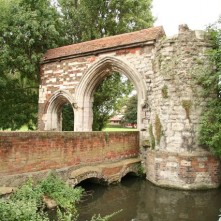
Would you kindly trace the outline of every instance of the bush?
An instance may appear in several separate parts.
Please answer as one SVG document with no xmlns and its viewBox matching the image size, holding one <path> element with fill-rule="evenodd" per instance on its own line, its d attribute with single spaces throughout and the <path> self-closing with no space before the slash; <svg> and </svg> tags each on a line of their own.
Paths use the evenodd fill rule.
<svg viewBox="0 0 221 221">
<path fill-rule="evenodd" d="M 52 199 L 55 200 L 58 206 L 57 213 L 59 221 L 72 221 L 76 220 L 78 216 L 76 208 L 76 204 L 80 199 L 83 190 L 80 188 L 74 188 L 70 187 L 61 180 L 54 175 L 55 174 L 50 174 L 46 179 L 34 186 L 32 181 L 30 180 L 9 197 L 11 198 L 7 200 L 0 199 L 0 208 L 1 220 L 10 221 L 47 221 L 49 220 L 48 216 L 46 212 L 44 212 L 45 206 L 43 200 L 43 196 L 47 196 Z"/>
<path fill-rule="evenodd" d="M 73 188 L 69 186 L 60 179 L 54 174 L 50 174 L 47 178 L 43 180 L 36 185 L 33 184 L 32 180 L 30 180 L 22 186 L 14 193 L 11 195 L 9 199 L 0 199 L 0 215 L 1 221 L 48 221 L 50 220 L 47 213 L 45 211 L 45 205 L 43 201 L 43 197 L 46 196 L 56 201 L 57 205 L 57 221 L 76 221 L 78 217 L 78 213 L 76 207 L 76 203 L 80 201 L 83 190 L 82 188 Z M 94 215 L 91 221 L 107 221 L 111 219 L 117 212 L 102 218 L 100 215 Z"/>
<path fill-rule="evenodd" d="M 204 90 L 203 94 L 206 98 L 211 96 L 212 100 L 208 101 L 205 109 L 202 115 L 201 122 L 199 137 L 200 144 L 210 149 L 215 155 L 221 156 L 221 29 L 217 27 L 221 24 L 221 17 L 217 24 L 212 26 L 208 28 L 208 32 L 210 35 L 213 45 L 213 49 L 209 53 L 209 58 L 212 65 L 214 67 L 212 71 L 208 72 L 202 71 L 198 77 L 198 81 L 202 86 Z"/>
</svg>

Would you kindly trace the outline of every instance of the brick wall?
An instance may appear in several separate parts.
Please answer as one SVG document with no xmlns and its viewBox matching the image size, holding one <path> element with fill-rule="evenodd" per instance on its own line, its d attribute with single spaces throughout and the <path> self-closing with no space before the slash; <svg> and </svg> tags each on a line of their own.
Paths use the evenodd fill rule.
<svg viewBox="0 0 221 221">
<path fill-rule="evenodd" d="M 0 132 L 0 177 L 25 173 L 36 172 L 52 169 L 56 169 L 76 166 L 96 164 L 102 162 L 109 162 L 138 156 L 139 150 L 139 132 L 68 132 Z"/>
<path fill-rule="evenodd" d="M 166 186 L 179 188 L 184 189 L 197 189 L 214 188 L 218 187 L 221 183 L 221 164 L 219 159 L 214 156 L 210 153 L 205 151 L 194 152 L 188 153 L 173 153 L 162 151 L 158 151 L 148 150 L 147 153 L 146 170 L 147 168 L 147 179 L 156 184 L 162 186 Z"/>
</svg>

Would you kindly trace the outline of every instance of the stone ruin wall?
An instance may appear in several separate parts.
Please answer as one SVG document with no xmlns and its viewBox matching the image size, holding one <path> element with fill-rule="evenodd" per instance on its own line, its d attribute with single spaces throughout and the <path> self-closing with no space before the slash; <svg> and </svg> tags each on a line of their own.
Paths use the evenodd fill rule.
<svg viewBox="0 0 221 221">
<path fill-rule="evenodd" d="M 190 31 L 187 26 L 180 26 L 179 34 L 170 38 L 161 39 L 157 45 L 155 57 L 153 65 L 155 74 L 152 83 L 152 93 L 149 97 L 150 115 L 149 136 L 149 143 L 152 143 L 152 150 L 148 149 L 146 153 L 146 165 L 147 179 L 158 185 L 189 189 L 206 188 L 213 188 L 219 186 L 221 182 L 221 169 L 220 160 L 202 148 L 198 142 L 198 131 L 200 124 L 200 116 L 207 101 L 202 96 L 202 89 L 193 77 L 202 71 L 210 71 L 211 66 L 209 64 L 207 53 L 211 46 L 206 35 L 203 31 Z"/>
<path fill-rule="evenodd" d="M 157 44 L 155 50 L 153 45 L 128 49 L 118 50 L 113 52 L 52 62 L 42 65 L 42 81 L 40 89 L 39 102 L 39 130 L 46 130 L 46 119 L 47 121 L 46 111 L 50 97 L 57 91 L 62 90 L 68 91 L 72 96 L 72 101 L 78 103 L 78 99 L 75 95 L 77 87 L 85 72 L 98 61 L 106 57 L 113 57 L 118 58 L 135 69 L 145 83 L 146 89 L 146 99 L 142 101 L 141 121 L 140 128 L 143 135 L 141 144 L 145 146 L 152 146 L 153 149 L 163 150 L 173 152 L 183 152 L 196 150 L 198 148 L 197 137 L 197 132 L 199 124 L 199 120 L 202 108 L 205 104 L 204 100 L 200 95 L 201 88 L 198 86 L 193 78 L 194 73 L 202 70 L 207 62 L 206 52 L 210 46 L 203 31 L 192 31 L 188 30 L 181 30 L 177 36 L 161 39 Z M 77 108 L 74 113 L 77 114 Z"/>
<path fill-rule="evenodd" d="M 72 98 L 72 102 L 76 104 L 80 108 L 82 108 L 80 104 L 81 101 L 76 96 L 76 92 L 78 85 L 86 71 L 92 67 L 98 62 L 103 59 L 107 57 L 118 59 L 121 62 L 133 68 L 139 74 L 141 81 L 145 82 L 146 89 L 145 94 L 140 95 L 140 100 L 143 105 L 146 101 L 144 97 L 150 93 L 151 87 L 151 79 L 153 78 L 154 74 L 152 66 L 153 61 L 153 57 L 154 45 L 150 45 L 146 46 L 133 48 L 123 49 L 112 52 L 96 55 L 92 55 L 64 60 L 57 61 L 50 63 L 43 64 L 41 68 L 41 76 L 42 82 L 39 91 L 39 113 L 38 130 L 47 130 L 47 115 L 46 113 L 49 102 L 48 102 L 55 92 L 60 90 L 65 91 L 71 94 Z M 146 116 L 146 110 L 141 107 L 139 129 L 143 129 L 147 130 L 148 120 Z M 76 107 L 74 110 L 75 117 L 78 118 L 78 110 Z M 77 131 L 82 131 L 81 125 L 74 129 Z M 130 74 L 121 72 L 121 74 L 125 74 L 129 78 L 131 78 Z M 104 69 L 109 70 L 110 67 L 105 67 L 104 65 Z M 50 130 L 60 130 L 56 128 Z M 101 80 L 103 77 L 101 75 Z"/>
<path fill-rule="evenodd" d="M 154 71 L 154 77 L 152 80 L 152 92 L 148 98 L 148 100 L 151 111 L 150 121 L 152 126 L 156 149 L 164 150 L 172 152 L 179 152 L 192 151 L 198 149 L 197 136 L 198 138 L 197 132 L 199 124 L 200 115 L 205 102 L 201 95 L 201 89 L 194 78 L 194 75 L 201 71 L 206 69 L 208 65 L 208 60 L 206 53 L 211 46 L 206 38 L 205 33 L 201 31 L 192 31 L 181 26 L 179 34 L 170 38 L 163 39 L 157 44 L 155 57 L 153 65 Z"/>
<path fill-rule="evenodd" d="M 139 113 L 140 121 L 139 129 L 141 134 L 141 157 L 143 161 L 148 180 L 158 185 L 189 189 L 200 188 L 213 188 L 219 186 L 221 182 L 221 171 L 220 160 L 215 157 L 210 153 L 200 147 L 198 143 L 198 132 L 200 116 L 206 101 L 201 95 L 201 89 L 194 79 L 194 75 L 208 68 L 207 50 L 211 47 L 204 32 L 200 31 L 191 31 L 185 26 L 181 26 L 178 35 L 168 38 L 164 37 L 155 44 L 145 45 L 139 47 L 119 50 L 81 57 L 47 63 L 42 65 L 42 84 L 40 89 L 39 106 L 39 129 L 45 131 L 47 118 L 46 112 L 48 101 L 55 91 L 63 90 L 68 91 L 72 96 L 72 103 L 79 103 L 78 99 L 75 95 L 78 84 L 81 80 L 85 72 L 95 64 L 106 57 L 113 57 L 118 59 L 123 63 L 133 68 L 139 74 L 140 80 L 144 82 L 145 86 L 145 96 L 141 99 L 139 104 L 141 109 Z M 74 109 L 76 117 L 78 113 L 78 109 Z"/>
</svg>

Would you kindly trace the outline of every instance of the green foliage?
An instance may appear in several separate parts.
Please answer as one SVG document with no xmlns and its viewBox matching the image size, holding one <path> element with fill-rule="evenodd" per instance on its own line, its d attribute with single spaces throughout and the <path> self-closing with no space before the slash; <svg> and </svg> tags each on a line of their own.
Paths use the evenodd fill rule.
<svg viewBox="0 0 221 221">
<path fill-rule="evenodd" d="M 30 180 L 22 186 L 14 193 L 10 197 L 9 199 L 0 199 L 0 215 L 1 220 L 8 221 L 49 221 L 48 215 L 44 210 L 45 204 L 44 206 L 43 197 L 46 196 L 51 199 L 55 200 L 58 206 L 57 209 L 57 220 L 62 221 L 77 221 L 78 215 L 76 208 L 76 205 L 80 200 L 83 190 L 80 188 L 73 188 L 69 186 L 59 179 L 55 174 L 51 173 L 47 178 L 35 185 L 33 184 L 32 180 Z M 112 214 L 102 217 L 99 215 L 94 215 L 90 221 L 108 221 L 122 210 L 119 211 Z"/>
<path fill-rule="evenodd" d="M 220 81 L 221 71 L 221 30 L 219 27 L 221 23 L 221 17 L 216 25 L 209 27 L 208 32 L 210 35 L 213 44 L 213 48 L 209 54 L 210 61 L 213 67 L 216 67 L 212 71 L 208 72 L 201 72 L 198 78 L 198 83 L 202 86 L 204 90 L 204 94 L 205 98 L 210 97 L 212 99 L 207 100 L 207 104 L 205 109 L 202 115 L 201 122 L 199 137 L 200 144 L 210 149 L 215 155 L 221 156 L 221 85 Z"/>
<path fill-rule="evenodd" d="M 66 22 L 63 23 L 67 38 L 70 43 L 83 41 L 100 38 L 106 36 L 114 35 L 122 33 L 129 32 L 145 28 L 151 27 L 154 21 L 153 17 L 151 13 L 151 8 L 152 0 L 92 0 L 94 1 L 88 0 L 57 0 L 59 1 L 63 19 Z"/>
<path fill-rule="evenodd" d="M 135 95 L 129 98 L 127 103 L 126 104 L 125 103 L 126 107 L 124 114 L 123 121 L 125 123 L 136 124 L 137 122 L 137 95 Z"/>
<path fill-rule="evenodd" d="M 38 91 L 37 93 L 38 88 L 30 81 L 26 78 L 20 78 L 20 75 L 16 74 L 17 75 L 10 75 L 8 73 L 6 77 L 0 75 L 0 98 L 1 102 L 0 111 L 1 112 L 0 119 L 0 129 L 6 129 L 10 128 L 14 130 L 21 128 L 25 123 L 29 129 L 34 129 L 34 125 L 36 125 L 37 119 L 37 111 Z"/>
<path fill-rule="evenodd" d="M 58 205 L 63 208 L 72 208 L 75 203 L 79 201 L 82 193 L 82 189 L 80 188 L 76 188 L 74 189 L 69 186 L 66 184 L 60 179 L 55 176 L 57 175 L 51 174 L 50 174 L 46 180 L 41 181 L 37 187 L 41 189 L 44 194 L 51 198 L 55 200 Z"/>
<path fill-rule="evenodd" d="M 19 189 L 15 193 L 11 195 L 9 199 L 0 199 L 0 208 L 1 220 L 14 221 L 48 221 L 49 219 L 47 215 L 43 210 L 45 206 L 43 200 L 43 196 L 47 196 L 56 201 L 58 205 L 57 211 L 58 221 L 72 221 L 77 220 L 78 215 L 76 208 L 76 203 L 79 202 L 82 193 L 82 189 L 78 188 L 73 189 L 66 184 L 54 175 L 54 174 L 50 174 L 47 178 L 36 185 L 33 185 L 33 182 L 30 180 Z"/>
<path fill-rule="evenodd" d="M 24 200 L 18 201 L 20 200 L 14 201 L 8 201 L 0 200 L 0 208 L 1 220 L 8 221 L 48 221 L 47 215 L 45 214 L 41 211 L 38 212 L 38 206 L 35 201 L 22 201 Z"/>
<path fill-rule="evenodd" d="M 199 137 L 200 141 L 201 144 L 206 146 L 207 147 L 215 154 L 219 156 L 221 156 L 221 108 L 221 104 L 215 101 L 214 102 L 210 101 L 207 107 L 207 109 L 203 114 L 202 118 L 201 119 L 200 138 Z"/>
<path fill-rule="evenodd" d="M 96 215 L 93 216 L 91 220 L 92 221 L 108 221 L 112 219 L 110 218 L 112 218 L 121 212 L 123 211 L 121 210 L 118 211 L 113 213 L 109 215 L 103 217 L 102 218 L 100 214 Z"/>
<path fill-rule="evenodd" d="M 65 104 L 62 109 L 62 130 L 65 131 L 73 131 L 74 129 L 74 115 L 73 108 L 71 104 Z"/>
<path fill-rule="evenodd" d="M 142 178 L 144 178 L 146 174 L 145 171 L 143 164 L 139 164 L 138 167 L 138 176 Z"/>
<path fill-rule="evenodd" d="M 14 130 L 18 129 L 25 124 L 28 125 L 29 129 L 33 129 L 37 122 L 38 98 L 38 88 L 40 80 L 40 67 L 39 62 L 46 50 L 60 45 L 62 40 L 59 33 L 60 23 L 59 15 L 55 7 L 51 6 L 50 0 L 42 0 L 36 1 L 32 0 L 28 1 L 24 0 L 1 0 L 0 5 L 1 12 L 0 19 L 0 98 L 1 102 L 0 109 L 0 129 L 6 129 L 10 128 Z"/>
<path fill-rule="evenodd" d="M 121 105 L 118 104 L 122 102 L 120 101 L 131 92 L 133 87 L 129 80 L 124 81 L 119 73 L 111 73 L 111 75 L 107 76 L 98 86 L 94 95 L 93 112 L 93 126 L 92 126 L 94 131 L 100 131 L 104 128 L 105 128 L 107 124 L 109 119 L 114 113 L 120 109 L 121 109 Z"/>
<path fill-rule="evenodd" d="M 10 199 L 13 201 L 31 201 L 35 202 L 37 206 L 41 206 L 42 204 L 43 191 L 42 190 L 39 186 L 34 187 L 32 180 L 28 180 L 27 183 L 26 183 L 19 188 L 11 197 Z"/>
</svg>

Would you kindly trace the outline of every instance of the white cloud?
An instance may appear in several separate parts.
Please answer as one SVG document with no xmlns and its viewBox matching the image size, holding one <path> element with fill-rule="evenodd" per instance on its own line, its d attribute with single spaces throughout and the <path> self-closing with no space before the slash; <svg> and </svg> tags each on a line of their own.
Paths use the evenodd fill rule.
<svg viewBox="0 0 221 221">
<path fill-rule="evenodd" d="M 178 33 L 178 24 L 187 24 L 190 29 L 197 30 L 201 29 L 201 30 L 205 29 L 207 25 L 213 23 L 218 19 L 221 14 L 221 0 L 153 0 L 153 14 L 157 19 L 156 23 L 155 21 L 155 26 L 162 25 L 165 30 L 167 35 L 172 35 Z"/>
</svg>

